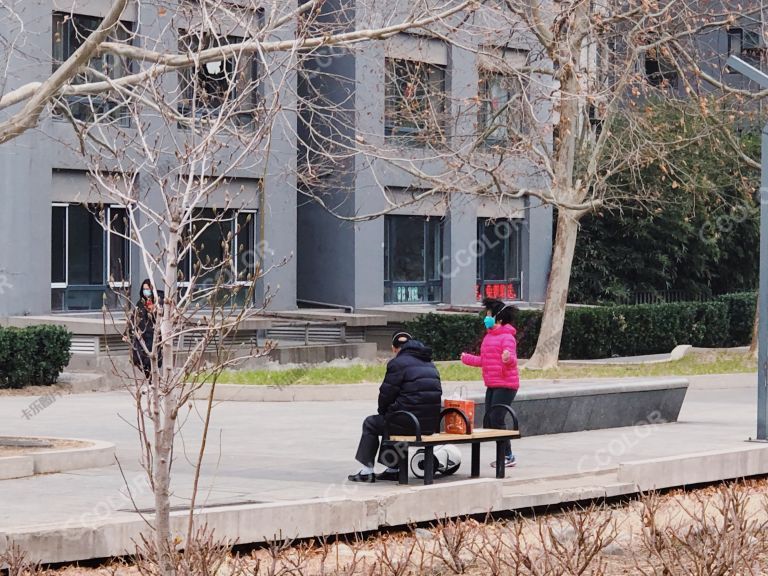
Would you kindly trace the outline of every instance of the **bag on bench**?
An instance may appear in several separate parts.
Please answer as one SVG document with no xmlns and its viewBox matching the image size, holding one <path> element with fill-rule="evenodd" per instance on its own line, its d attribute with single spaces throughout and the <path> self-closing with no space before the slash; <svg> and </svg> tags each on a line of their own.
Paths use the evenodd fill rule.
<svg viewBox="0 0 768 576">
<path fill-rule="evenodd" d="M 466 387 L 462 386 L 448 398 L 443 401 L 444 408 L 456 408 L 462 411 L 466 416 L 469 423 L 469 429 L 465 431 L 465 422 L 458 414 L 447 414 L 444 420 L 446 433 L 459 434 L 471 433 L 474 425 L 475 409 L 475 405 L 474 401 L 466 398 Z"/>
</svg>

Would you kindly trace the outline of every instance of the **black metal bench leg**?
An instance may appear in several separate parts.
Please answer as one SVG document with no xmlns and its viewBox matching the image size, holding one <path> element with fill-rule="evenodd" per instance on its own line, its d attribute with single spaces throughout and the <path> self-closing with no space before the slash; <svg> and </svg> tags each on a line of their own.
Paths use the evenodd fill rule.
<svg viewBox="0 0 768 576">
<path fill-rule="evenodd" d="M 501 479 L 505 478 L 505 457 L 505 441 L 496 441 L 496 478 Z"/>
<path fill-rule="evenodd" d="M 398 480 L 400 485 L 407 485 L 409 481 L 408 477 L 409 475 L 409 453 L 407 445 L 396 445 L 396 452 L 398 456 Z"/>
<path fill-rule="evenodd" d="M 473 442 L 471 446 L 471 477 L 475 478 L 479 477 L 480 473 L 480 442 Z"/>
<path fill-rule="evenodd" d="M 426 446 L 424 449 L 424 485 L 429 485 L 433 484 L 434 478 L 434 446 Z"/>
</svg>

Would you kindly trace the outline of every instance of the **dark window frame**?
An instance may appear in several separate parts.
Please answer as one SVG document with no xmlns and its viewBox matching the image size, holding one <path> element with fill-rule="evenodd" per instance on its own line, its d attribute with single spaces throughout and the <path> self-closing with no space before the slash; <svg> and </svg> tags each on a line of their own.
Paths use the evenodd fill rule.
<svg viewBox="0 0 768 576">
<path fill-rule="evenodd" d="M 130 235 L 129 207 L 116 205 L 84 204 L 61 202 L 52 203 L 51 226 L 52 231 L 51 244 L 51 276 L 52 310 L 100 310 L 103 295 L 107 295 L 107 303 L 110 308 L 120 307 L 121 303 L 118 295 L 127 296 L 130 291 L 131 243 L 126 236 Z M 96 251 L 101 261 L 98 280 L 94 277 L 86 282 L 75 282 L 72 276 L 73 254 L 73 234 L 83 230 L 70 225 L 72 209 L 87 212 L 89 238 L 85 239 L 89 247 L 89 252 Z M 92 234 L 95 229 L 100 230 L 100 246 L 92 246 Z M 76 301 L 79 295 L 82 302 L 95 302 L 98 298 L 99 304 L 95 306 L 80 306 L 71 304 Z M 116 229 L 117 218 L 123 218 L 124 229 L 122 234 Z M 124 259 L 114 259 L 114 251 L 119 248 Z M 63 218 L 63 226 L 57 226 L 56 217 Z M 115 265 L 119 268 L 119 279 L 114 277 Z M 52 234 L 57 229 L 59 233 L 59 239 Z M 89 267 L 95 263 L 89 261 Z M 95 271 L 90 269 L 89 275 Z M 56 273 L 63 272 L 63 276 Z"/>
<path fill-rule="evenodd" d="M 439 147 L 441 142 L 447 138 L 447 124 L 448 102 L 447 96 L 448 78 L 448 66 L 421 61 L 399 58 L 385 57 L 385 101 L 384 106 L 385 128 L 385 138 L 401 144 L 418 147 Z"/>
<path fill-rule="evenodd" d="M 247 92 L 245 100 L 239 103 L 244 107 L 232 116 L 236 124 L 243 127 L 253 127 L 259 108 L 262 103 L 259 60 L 256 54 L 242 53 L 236 56 L 180 70 L 178 74 L 179 94 L 177 109 L 180 116 L 190 119 L 194 116 L 195 122 L 202 124 L 217 116 L 223 107 L 241 99 L 241 94 Z M 242 43 L 246 38 L 235 35 L 216 35 L 205 32 L 197 34 L 185 29 L 178 29 L 178 49 L 180 53 L 193 53 L 213 47 Z M 221 72 L 216 72 L 212 66 L 217 64 L 221 65 Z M 221 85 L 218 91 L 210 90 L 218 84 Z M 180 126 L 187 126 L 181 121 Z"/>
<path fill-rule="evenodd" d="M 514 219 L 497 219 L 480 216 L 477 220 L 477 240 L 479 249 L 476 264 L 476 291 L 478 301 L 485 297 L 492 297 L 510 300 L 520 300 L 522 296 L 522 238 L 521 221 Z M 486 255 L 499 244 L 493 245 L 497 241 L 502 244 L 504 271 L 501 278 L 489 278 L 486 269 Z M 495 230 L 497 225 L 505 225 L 512 228 L 513 233 L 504 238 L 488 238 L 488 232 Z M 510 297 L 510 290 L 515 294 Z"/>
<path fill-rule="evenodd" d="M 443 273 L 442 269 L 445 245 L 445 226 L 442 218 L 413 215 L 386 215 L 384 221 L 384 304 L 418 304 L 443 302 Z M 397 259 L 398 251 L 393 248 L 393 238 L 398 224 L 402 224 L 408 221 L 422 223 L 422 233 L 421 257 L 422 273 L 420 279 L 411 280 L 395 278 L 395 271 L 398 267 Z"/>
<path fill-rule="evenodd" d="M 517 75 L 481 69 L 479 73 L 479 92 L 478 129 L 479 135 L 483 136 L 483 143 L 487 146 L 503 145 L 518 139 L 513 133 L 516 132 L 524 136 L 527 132 L 527 123 L 522 108 L 522 103 L 525 96 L 526 84 Z M 491 93 L 493 81 L 500 81 L 508 84 L 506 88 L 506 97 L 503 106 L 506 110 L 493 112 L 493 97 Z M 489 131 L 489 122 L 494 119 L 493 129 Z M 498 123 L 498 119 L 503 116 L 504 120 Z M 513 104 L 518 99 L 518 105 Z"/>
<path fill-rule="evenodd" d="M 645 78 L 646 82 L 650 85 L 657 88 L 664 88 L 677 89 L 679 82 L 679 75 L 677 70 L 673 65 L 666 61 L 660 53 L 658 48 L 652 48 L 645 52 L 643 61 Z"/>
<path fill-rule="evenodd" d="M 207 227 L 203 234 L 210 232 L 211 227 L 220 227 L 218 238 L 224 239 L 226 235 L 231 234 L 227 253 L 222 250 L 222 255 L 231 257 L 231 269 L 223 270 L 220 263 L 216 274 L 229 274 L 232 281 L 222 283 L 224 288 L 239 286 L 249 288 L 258 280 L 257 276 L 261 269 L 261 262 L 256 260 L 260 257 L 257 252 L 258 238 L 258 210 L 249 208 L 225 210 L 207 207 L 198 209 L 193 220 L 187 227 L 185 243 L 194 235 L 200 234 L 195 227 L 195 222 L 204 221 Z M 180 278 L 178 284 L 181 289 L 188 289 L 198 264 L 205 265 L 194 246 L 179 263 Z M 195 283 L 196 291 L 210 288 L 214 283 L 207 282 L 206 272 L 196 274 Z M 242 259 L 249 250 L 255 259 L 250 264 Z M 245 234 L 250 236 L 249 247 L 242 241 Z M 222 223 L 227 223 L 226 230 L 222 228 Z M 203 246 L 200 251 L 207 249 Z M 240 269 L 244 264 L 245 270 Z"/>
<path fill-rule="evenodd" d="M 726 30 L 728 47 L 727 48 L 729 56 L 733 55 L 742 59 L 751 64 L 759 65 L 761 60 L 761 44 L 759 31 L 741 27 L 730 27 Z M 729 68 L 728 68 L 728 72 L 736 72 Z"/>
<path fill-rule="evenodd" d="M 82 44 L 88 36 L 101 22 L 104 18 L 58 11 L 53 11 L 51 39 L 52 45 L 52 72 L 56 71 Z M 95 121 L 97 117 L 108 118 L 121 127 L 131 126 L 130 117 L 121 99 L 111 99 L 107 93 L 96 95 L 71 95 L 63 97 L 72 116 L 76 120 L 87 122 Z M 132 63 L 110 53 L 106 53 L 91 59 L 88 67 L 104 74 L 113 80 L 132 72 Z M 121 21 L 110 34 L 109 41 L 131 43 L 134 35 L 134 23 Z M 72 81 L 73 85 L 102 80 L 100 76 L 87 70 L 75 76 Z M 53 110 L 54 119 L 67 120 L 68 114 L 59 106 L 55 106 Z"/>
</svg>

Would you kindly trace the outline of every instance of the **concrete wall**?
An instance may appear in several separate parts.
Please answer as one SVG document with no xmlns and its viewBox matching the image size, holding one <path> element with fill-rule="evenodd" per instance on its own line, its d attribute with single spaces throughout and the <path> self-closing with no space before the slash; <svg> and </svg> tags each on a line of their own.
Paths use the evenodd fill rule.
<svg viewBox="0 0 768 576">
<path fill-rule="evenodd" d="M 304 62 L 303 78 L 299 85 L 300 98 L 313 102 L 320 96 L 332 109 L 319 105 L 303 115 L 299 123 L 298 159 L 302 166 L 307 167 L 307 160 L 317 162 L 324 174 L 315 185 L 299 188 L 297 214 L 297 263 L 298 273 L 297 298 L 301 301 L 347 306 L 354 305 L 356 225 L 335 216 L 352 216 L 354 212 L 355 161 L 348 152 L 354 147 L 354 116 L 358 94 L 354 88 L 356 80 L 356 61 L 353 53 L 326 48 Z M 340 2 L 325 3 L 325 9 L 333 20 L 340 12 Z M 336 152 L 334 165 L 326 165 L 321 151 Z M 350 23 L 354 23 L 354 5 L 345 7 Z M 321 198 L 324 206 L 312 200 L 312 195 Z"/>
<path fill-rule="evenodd" d="M 0 316 L 44 313 L 50 311 L 51 289 L 51 201 L 82 202 L 88 195 L 86 172 L 89 160 L 81 155 L 79 143 L 67 122 L 54 118 L 46 111 L 38 128 L 0 147 L 0 311 Z M 295 77 L 284 81 L 285 71 L 276 60 L 269 63 L 275 82 L 264 85 L 281 85 L 280 103 L 284 108 L 274 125 L 271 141 L 254 151 L 254 156 L 235 169 L 228 169 L 228 175 L 247 181 L 246 192 L 234 201 L 231 208 L 260 208 L 259 223 L 265 247 L 264 267 L 273 269 L 260 288 L 274 294 L 271 307 L 283 309 L 294 308 L 296 295 L 296 158 L 295 113 Z M 24 24 L 24 48 L 14 52 L 8 68 L 8 76 L 2 89 L 6 92 L 27 82 L 43 79 L 51 73 L 51 13 L 63 1 L 30 0 L 14 5 Z M 131 10 L 125 14 L 126 19 L 141 17 L 137 24 L 145 38 L 162 38 L 165 49 L 173 53 L 177 48 L 174 36 L 166 32 L 174 26 L 174 10 Z M 162 209 L 163 201 L 156 180 L 179 166 L 172 153 L 159 156 L 151 167 L 138 174 L 137 185 L 151 207 Z M 148 115 L 142 121 L 150 138 L 156 138 L 156 149 L 174 150 L 179 140 L 183 141 L 186 134 Z M 71 0 L 66 8 L 77 14 L 101 16 L 111 3 L 107 0 Z M 131 271 L 134 294 L 147 274 L 134 248 Z M 54 189 L 54 174 L 66 175 L 71 183 L 82 182 L 81 190 Z M 0 19 L 0 37 L 11 38 L 19 32 L 13 19 Z M 173 93 L 178 89 L 177 75 L 169 74 L 162 81 L 164 90 Z M 231 151 L 219 150 L 213 160 L 220 160 L 224 166 L 230 166 Z M 145 240 L 151 246 L 161 229 L 144 229 Z M 263 199 L 253 186 L 254 181 L 263 184 Z M 19 109 L 15 107 L 0 114 L 3 119 Z M 292 30 L 287 30 L 286 37 L 292 36 Z M 111 138 L 108 130 L 102 137 Z"/>
</svg>

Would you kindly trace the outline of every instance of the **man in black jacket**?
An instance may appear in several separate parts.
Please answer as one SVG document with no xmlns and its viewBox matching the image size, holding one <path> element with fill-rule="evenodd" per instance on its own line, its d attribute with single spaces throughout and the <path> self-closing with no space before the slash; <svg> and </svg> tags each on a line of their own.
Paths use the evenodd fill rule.
<svg viewBox="0 0 768 576">
<path fill-rule="evenodd" d="M 390 451 L 383 451 L 379 455 L 379 462 L 389 467 L 384 473 L 378 475 L 374 474 L 374 460 L 379 449 L 379 436 L 384 435 L 386 424 L 386 416 L 398 411 L 408 411 L 415 415 L 420 424 L 423 436 L 437 432 L 441 407 L 442 388 L 439 373 L 432 361 L 432 350 L 405 332 L 398 332 L 392 338 L 392 349 L 395 357 L 388 362 L 385 378 L 379 390 L 378 407 L 378 414 L 367 417 L 364 422 L 362 434 L 355 459 L 364 466 L 358 473 L 347 477 L 352 482 L 373 482 L 377 480 L 398 480 L 398 471 L 395 467 L 398 457 Z M 413 434 L 413 429 L 404 418 L 396 418 L 390 425 L 390 432 L 396 434 Z"/>
</svg>

